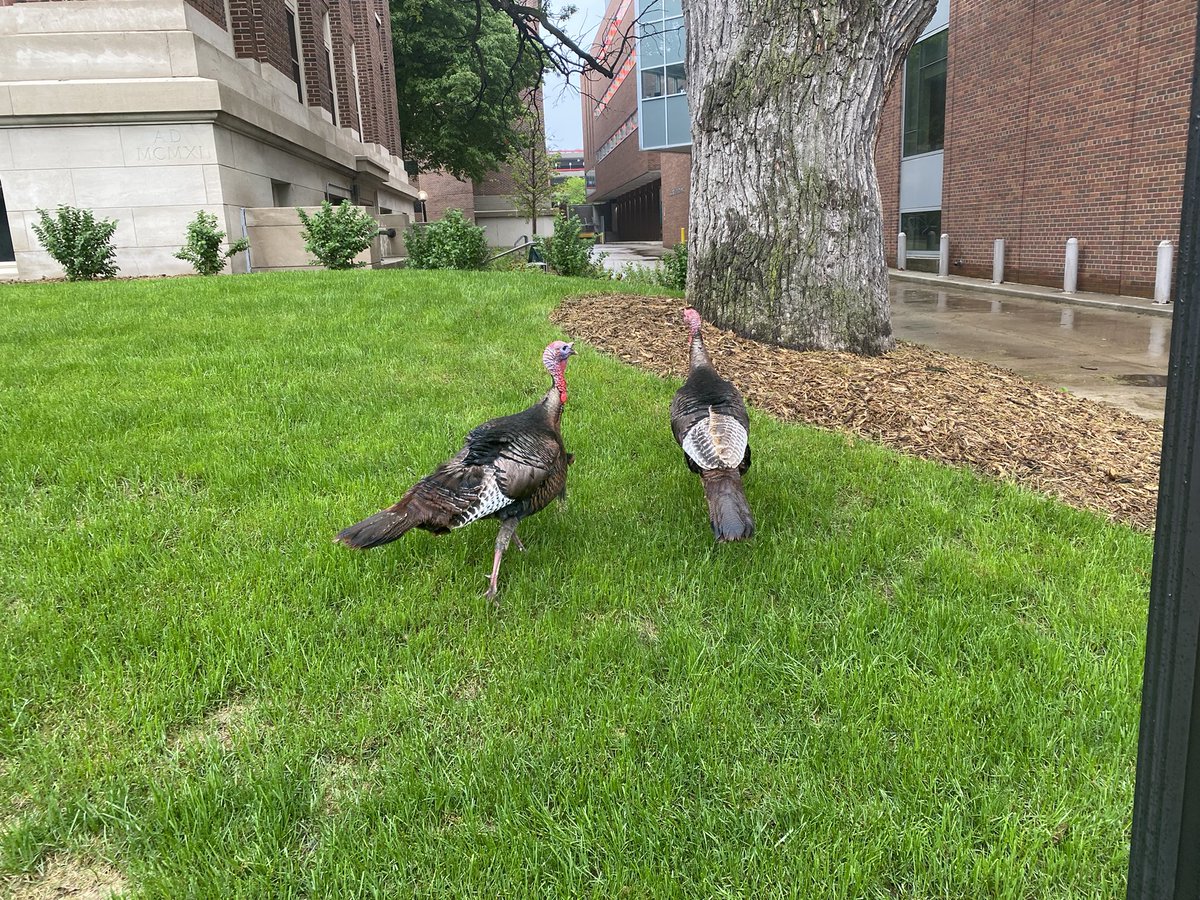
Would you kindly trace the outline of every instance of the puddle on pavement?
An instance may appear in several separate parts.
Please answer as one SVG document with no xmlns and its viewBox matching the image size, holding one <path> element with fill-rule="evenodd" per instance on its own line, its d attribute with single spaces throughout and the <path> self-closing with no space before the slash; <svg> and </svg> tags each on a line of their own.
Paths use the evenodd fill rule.
<svg viewBox="0 0 1200 900">
<path fill-rule="evenodd" d="M 940 330 L 939 322 L 954 323 L 952 327 L 976 327 L 986 334 L 995 335 L 997 327 L 1002 328 L 1012 343 L 1009 355 L 1023 356 L 1022 338 L 1057 343 L 1090 343 L 1107 351 L 1143 355 L 1150 365 L 1165 365 L 1169 350 L 1171 323 L 1170 318 L 1065 305 L 1046 300 L 979 294 L 892 282 L 890 295 L 897 334 L 902 337 L 909 327 L 927 341 L 930 330 Z"/>
<path fill-rule="evenodd" d="M 1114 376 L 1114 380 L 1125 385 L 1140 387 L 1153 387 L 1158 388 L 1167 386 L 1167 376 L 1158 374 L 1138 374 L 1125 374 Z"/>
</svg>

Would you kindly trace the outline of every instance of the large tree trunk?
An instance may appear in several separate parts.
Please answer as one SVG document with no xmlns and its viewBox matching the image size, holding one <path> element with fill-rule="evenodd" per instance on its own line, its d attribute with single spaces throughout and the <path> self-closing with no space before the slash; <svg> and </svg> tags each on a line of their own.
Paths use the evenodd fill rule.
<svg viewBox="0 0 1200 900">
<path fill-rule="evenodd" d="M 799 349 L 835 349 L 876 355 L 892 348 L 880 196 L 872 155 L 885 89 L 935 10 L 938 0 L 688 0 L 687 57 L 692 125 L 692 164 L 688 296 L 708 320 L 753 338 Z"/>
</svg>

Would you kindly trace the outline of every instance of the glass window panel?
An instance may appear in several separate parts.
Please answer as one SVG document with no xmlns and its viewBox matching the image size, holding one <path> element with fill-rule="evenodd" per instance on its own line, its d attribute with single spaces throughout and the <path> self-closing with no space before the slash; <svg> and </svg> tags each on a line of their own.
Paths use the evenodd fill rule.
<svg viewBox="0 0 1200 900">
<path fill-rule="evenodd" d="M 906 63 L 905 86 L 903 155 L 909 156 L 943 149 L 946 84 L 947 29 L 914 46 Z"/>
<path fill-rule="evenodd" d="M 661 147 L 666 143 L 666 123 L 665 100 L 658 99 L 643 102 L 639 122 L 641 149 L 649 149 Z"/>
<path fill-rule="evenodd" d="M 645 69 L 663 65 L 665 61 L 664 54 L 664 37 L 661 31 L 661 23 L 644 23 L 639 26 L 640 36 L 638 48 L 641 64 Z"/>
<path fill-rule="evenodd" d="M 690 118 L 687 99 L 686 95 L 679 95 L 665 99 L 666 111 L 666 145 L 673 145 L 685 144 L 690 142 Z"/>
<path fill-rule="evenodd" d="M 642 69 L 642 98 L 652 98 L 662 96 L 665 92 L 666 94 L 664 68 Z"/>
<path fill-rule="evenodd" d="M 938 251 L 940 247 L 941 221 L 941 210 L 905 213 L 901 213 L 901 229 L 907 236 L 906 248 L 908 252 L 919 251 Z"/>
<path fill-rule="evenodd" d="M 682 64 L 668 65 L 665 70 L 665 92 L 667 95 L 684 93 L 686 90 L 686 67 Z"/>
<path fill-rule="evenodd" d="M 636 11 L 638 19 L 643 22 L 660 19 L 663 13 L 663 0 L 639 0 Z"/>
<path fill-rule="evenodd" d="M 666 17 L 679 16 L 683 16 L 682 0 L 665 0 L 665 7 L 664 11 Z"/>
<path fill-rule="evenodd" d="M 665 36 L 665 63 L 683 63 L 686 58 L 686 38 L 683 18 L 678 18 L 664 22 Z"/>
</svg>

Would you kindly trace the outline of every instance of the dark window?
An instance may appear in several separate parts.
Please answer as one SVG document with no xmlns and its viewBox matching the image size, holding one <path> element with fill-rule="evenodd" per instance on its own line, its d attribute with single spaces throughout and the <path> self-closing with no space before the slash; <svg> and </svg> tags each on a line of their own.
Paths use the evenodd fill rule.
<svg viewBox="0 0 1200 900">
<path fill-rule="evenodd" d="M 948 29 L 943 31 L 915 45 L 909 55 L 906 66 L 905 87 L 903 156 L 910 156 L 943 149 L 946 87 L 946 67 Z"/>
<path fill-rule="evenodd" d="M 10 262 L 15 261 L 15 253 L 8 221 L 2 186 L 0 186 L 0 262 Z"/>
<path fill-rule="evenodd" d="M 907 252 L 939 251 L 940 247 L 941 221 L 941 210 L 905 213 L 901 213 L 901 230 L 907 235 L 906 248 Z"/>
<path fill-rule="evenodd" d="M 331 49 L 326 46 L 326 57 L 328 76 L 329 74 L 326 100 L 332 117 L 333 124 L 338 126 L 338 118 L 336 97 L 333 87 L 333 58 Z"/>
<path fill-rule="evenodd" d="M 289 8 L 285 8 L 286 22 L 288 31 L 290 59 L 291 63 L 292 77 L 296 84 L 297 99 L 303 103 L 302 76 L 297 37 L 297 27 L 295 13 Z"/>
<path fill-rule="evenodd" d="M 686 67 L 682 64 L 675 64 L 666 66 L 666 89 L 665 93 L 669 95 L 683 93 L 686 91 Z"/>
<path fill-rule="evenodd" d="M 664 95 L 664 68 L 655 68 L 642 71 L 642 98 L 652 98 Z"/>
</svg>

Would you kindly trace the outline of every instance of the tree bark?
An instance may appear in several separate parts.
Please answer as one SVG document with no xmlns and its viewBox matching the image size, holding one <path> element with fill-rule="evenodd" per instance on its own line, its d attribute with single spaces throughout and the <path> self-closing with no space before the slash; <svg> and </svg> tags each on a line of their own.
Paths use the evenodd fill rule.
<svg viewBox="0 0 1200 900">
<path fill-rule="evenodd" d="M 880 196 L 872 152 L 886 88 L 936 8 L 937 0 L 690 0 L 687 4 L 687 54 L 692 140 L 688 297 L 708 320 L 749 337 L 788 347 L 880 354 L 892 348 Z"/>
</svg>

